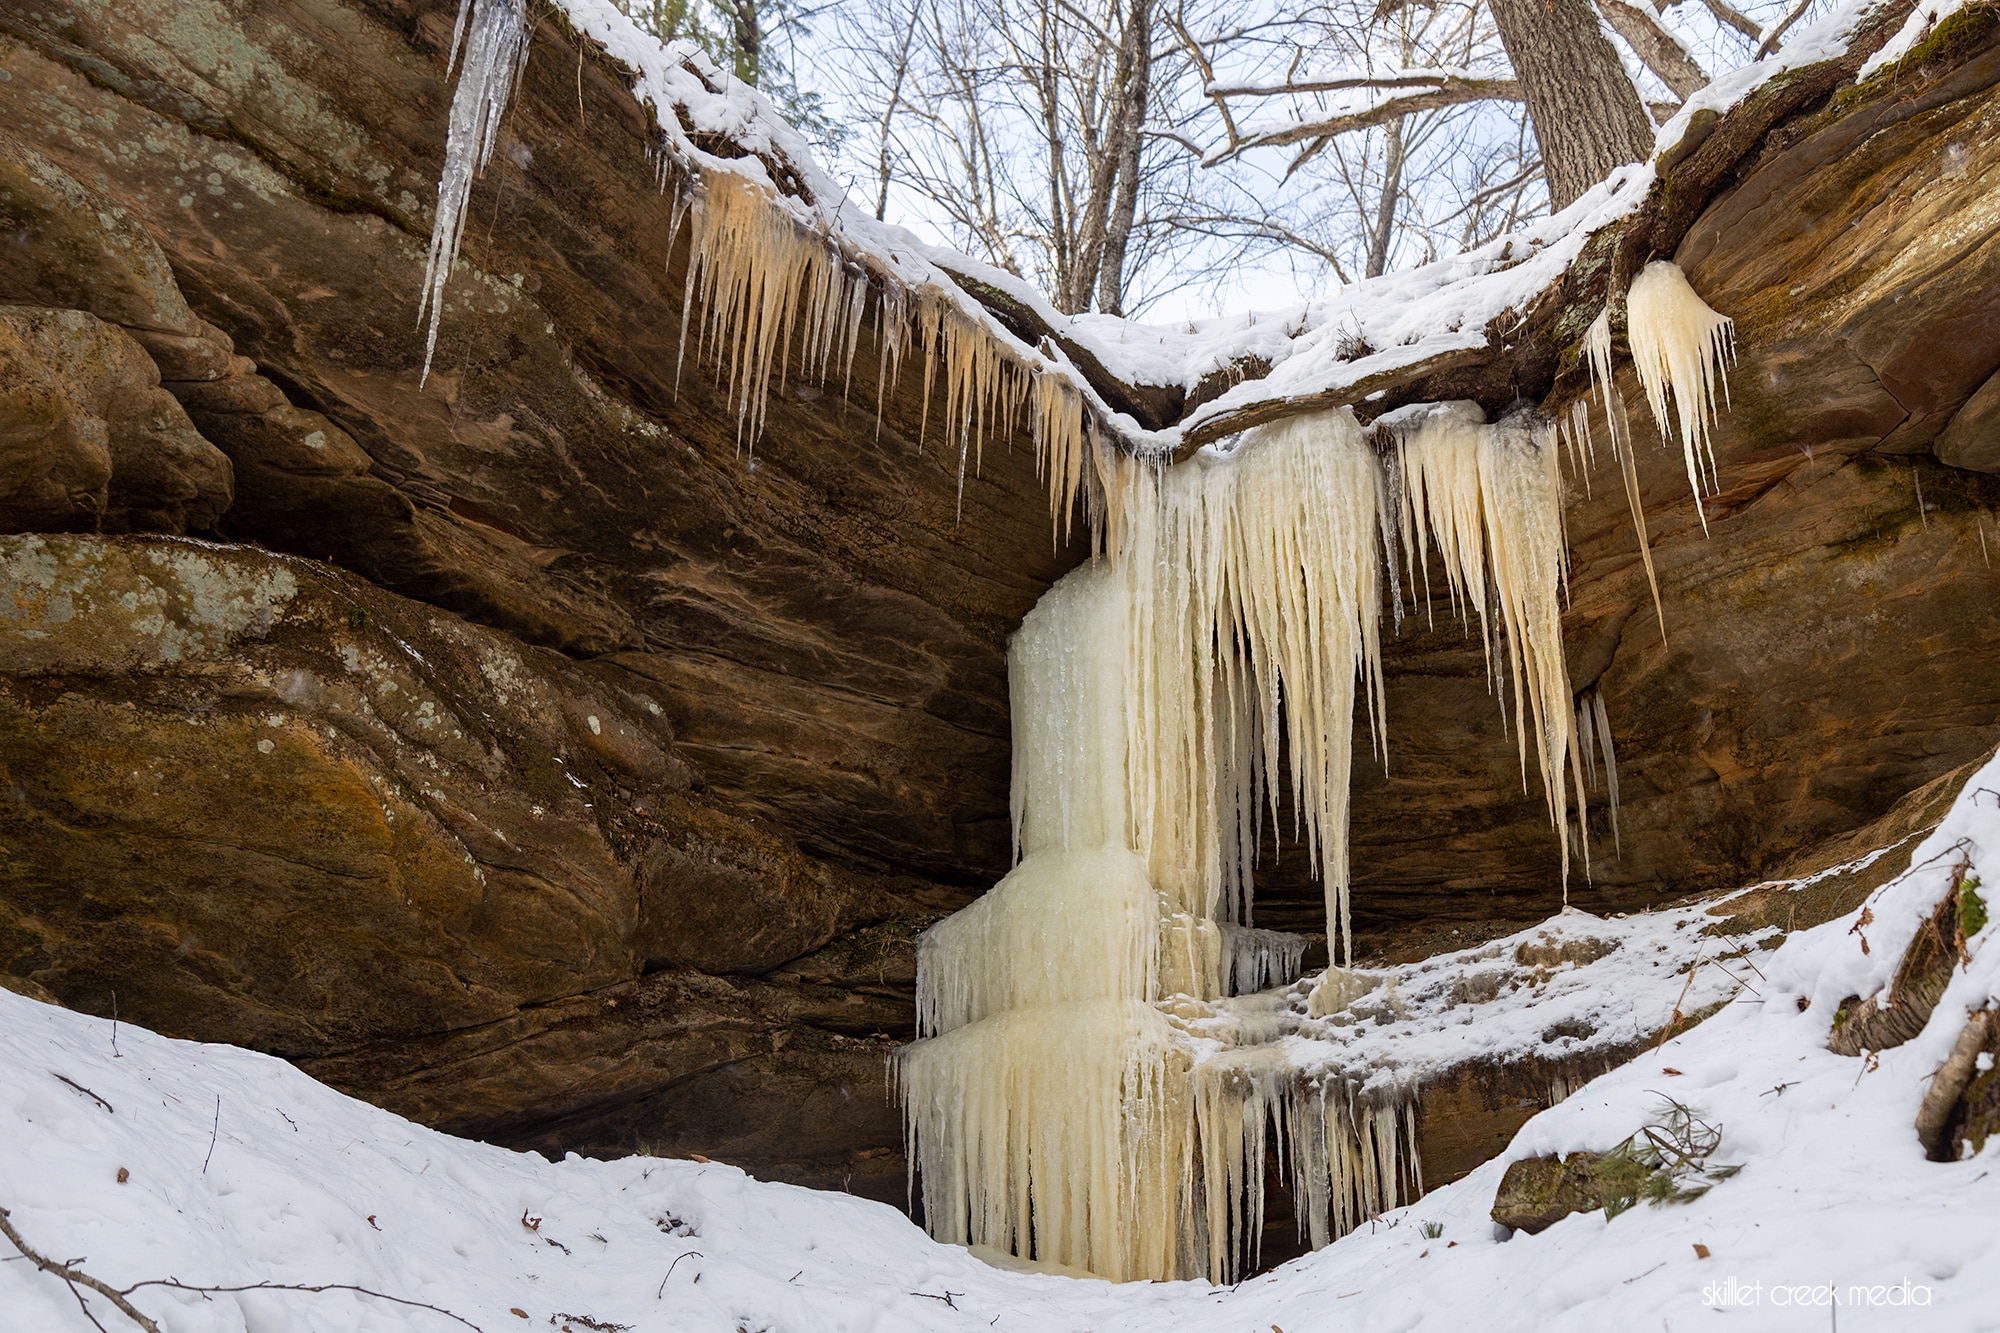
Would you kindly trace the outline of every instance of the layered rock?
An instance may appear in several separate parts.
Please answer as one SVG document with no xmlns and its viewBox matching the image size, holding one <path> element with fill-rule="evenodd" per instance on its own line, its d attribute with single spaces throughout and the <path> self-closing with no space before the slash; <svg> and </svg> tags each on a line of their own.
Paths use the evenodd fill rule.
<svg viewBox="0 0 2000 1333">
<path fill-rule="evenodd" d="M 336 1084 L 448 1128 L 556 1147 L 716 1149 L 719 1128 L 821 1180 L 853 1168 L 846 1146 L 883 1136 L 882 1044 L 907 1026 L 907 996 L 883 979 L 802 973 L 789 985 L 747 979 L 867 927 L 927 913 L 926 897 L 809 860 L 784 838 L 715 807 L 677 756 L 657 687 L 610 664 L 581 665 L 308 561 L 248 549 L 160 538 L 0 537 L 0 756 L 8 780 L 7 857 L 0 871 L 0 951 L 9 968 L 76 1006 L 284 1054 Z M 669 1114 L 670 1090 L 743 1065 L 730 1078 L 823 1081 L 840 1106 L 820 1109 L 816 1137 L 774 1134 L 755 1116 Z"/>
</svg>

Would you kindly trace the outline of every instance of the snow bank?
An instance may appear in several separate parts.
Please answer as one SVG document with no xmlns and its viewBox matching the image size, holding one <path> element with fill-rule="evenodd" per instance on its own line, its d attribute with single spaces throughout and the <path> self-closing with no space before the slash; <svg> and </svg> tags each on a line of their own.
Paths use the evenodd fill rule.
<svg viewBox="0 0 2000 1333">
<path fill-rule="evenodd" d="M 759 1181 L 725 1166 L 645 1159 L 551 1162 L 437 1134 L 334 1093 L 273 1058 L 152 1035 L 94 1019 L 0 992 L 0 1202 L 29 1243 L 117 1285 L 170 1276 L 192 1284 L 347 1283 L 446 1308 L 484 1331 L 563 1327 L 565 1313 L 648 1333 L 952 1330 L 1209 1330 L 1693 1328 L 1724 1312 L 1735 1329 L 1821 1329 L 1835 1312 L 1842 1330 L 1991 1330 L 2000 1307 L 2000 1142 L 1963 1163 L 1927 1162 L 1911 1128 L 1926 1085 L 1970 1010 L 2000 992 L 1999 927 L 1982 930 L 1924 1034 L 1868 1063 L 1824 1049 L 1834 1007 L 1887 983 L 1902 949 L 1962 864 L 1989 885 L 2000 878 L 2000 761 L 1975 775 L 1946 819 L 1865 909 L 1758 955 L 1761 978 L 1704 1024 L 1584 1088 L 1527 1124 L 1502 1158 L 1310 1256 L 1230 1289 L 1198 1283 L 1116 1285 L 990 1268 L 965 1251 L 935 1244 L 892 1208 Z M 1723 1129 L 1716 1159 L 1744 1169 L 1693 1204 L 1571 1216 L 1541 1234 L 1500 1241 L 1486 1215 L 1507 1162 L 1539 1153 L 1611 1146 L 1654 1117 L 1669 1094 Z M 436 1312 L 345 1292 L 200 1295 L 147 1287 L 133 1298 L 170 1333 L 258 1333 L 267 1329 L 444 1331 L 464 1326 Z M 18 1261 L 0 1264 L 0 1324 L 41 1333 L 90 1328 L 62 1283 Z M 1559 917 L 1549 931 L 1628 931 L 1623 967 L 1582 1004 L 1652 1016 L 1642 941 L 1680 917 L 1661 914 L 1592 924 Z M 1405 972 L 1404 990 L 1471 974 L 1477 951 Z M 1557 1010 L 1523 1004 L 1505 1026 L 1523 1036 Z M 118 1316 L 93 1296 L 92 1309 L 113 1329 Z"/>
</svg>

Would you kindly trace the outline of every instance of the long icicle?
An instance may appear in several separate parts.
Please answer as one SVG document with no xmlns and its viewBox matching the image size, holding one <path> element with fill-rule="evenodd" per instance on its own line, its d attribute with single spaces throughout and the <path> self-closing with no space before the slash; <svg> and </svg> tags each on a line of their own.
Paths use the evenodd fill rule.
<svg viewBox="0 0 2000 1333">
<path fill-rule="evenodd" d="M 1628 412 L 1613 376 L 1611 310 L 1608 303 L 1587 331 L 1582 346 L 1592 379 L 1601 396 L 1614 459 L 1619 466 L 1643 564 L 1655 608 L 1663 644 L 1668 640 L 1664 612 L 1640 490 Z"/>
<path fill-rule="evenodd" d="M 473 180 L 487 167 L 497 142 L 498 131 L 528 52 L 527 0 L 460 0 L 448 61 L 447 78 L 453 67 L 463 65 L 448 116 L 446 153 L 438 187 L 438 198 L 420 296 L 418 322 L 425 327 L 425 350 L 419 385 L 426 381 L 434 354 L 447 284 L 459 252 Z"/>
</svg>

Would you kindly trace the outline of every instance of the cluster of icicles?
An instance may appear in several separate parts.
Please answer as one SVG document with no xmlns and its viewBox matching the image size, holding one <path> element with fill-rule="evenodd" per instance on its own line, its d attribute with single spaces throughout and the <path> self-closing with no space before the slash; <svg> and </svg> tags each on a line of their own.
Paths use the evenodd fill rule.
<svg viewBox="0 0 2000 1333">
<path fill-rule="evenodd" d="M 1356 695 L 1365 698 L 1375 750 L 1388 758 L 1378 619 L 1438 567 L 1459 615 L 1477 620 L 1504 719 L 1510 697 L 1525 784 L 1531 749 L 1568 875 L 1572 826 L 1586 858 L 1585 803 L 1601 748 L 1615 824 L 1616 770 L 1601 693 L 1573 702 L 1559 628 L 1567 569 L 1557 428 L 1531 409 L 1491 423 L 1473 403 L 1421 404 L 1363 427 L 1346 407 L 1261 426 L 1173 468 L 1116 447 L 1076 381 L 1055 364 L 1005 344 L 947 293 L 906 289 L 798 222 L 759 184 L 711 171 L 673 207 L 692 247 L 682 326 L 727 387 L 744 441 L 755 443 L 775 374 L 848 384 L 872 301 L 883 393 L 912 349 L 922 356 L 926 421 L 940 369 L 948 439 L 976 469 L 984 436 L 1031 432 L 1059 528 L 1084 512 L 1099 556 L 1058 583 L 1029 614 L 1011 645 L 1015 869 L 977 903 L 931 929 L 919 942 L 919 1040 L 897 1054 L 894 1071 L 928 1227 L 936 1237 L 1118 1279 L 1234 1276 L 1257 1258 L 1267 1151 L 1289 1176 L 1303 1238 L 1316 1247 L 1422 1189 L 1411 1095 L 1339 1084 L 1289 1055 L 1289 1023 L 1223 1040 L 1189 1031 L 1214 1000 L 1295 981 L 1304 941 L 1251 926 L 1252 875 L 1264 819 L 1287 807 L 1326 889 L 1328 936 L 1352 962 L 1346 849 Z M 1663 439 L 1673 407 L 1697 500 L 1715 467 L 1705 439 L 1731 334 L 1671 263 L 1652 263 L 1627 292 L 1630 350 Z M 473 178 L 486 161 L 526 49 L 525 0 L 462 0 L 452 58 L 465 46 L 424 292 L 428 362 Z M 1610 306 L 1583 344 L 1653 580 L 1625 406 L 1612 384 Z M 1580 465 L 1593 450 L 1586 400 L 1563 423 Z M 1307 1007 L 1316 1018 L 1347 977 L 1333 968 Z"/>
<path fill-rule="evenodd" d="M 878 352 L 877 418 L 913 352 L 922 363 L 922 431 L 928 432 L 934 399 L 941 410 L 947 447 L 956 449 L 961 493 L 968 465 L 978 470 L 986 437 L 1009 438 L 1024 424 L 1032 434 L 1061 541 L 1080 512 L 1092 526 L 1094 547 L 1102 543 L 1107 472 L 1095 465 L 1098 410 L 1052 345 L 1033 352 L 1004 343 L 954 290 L 898 282 L 881 264 L 824 229 L 806 226 L 764 185 L 724 170 L 668 172 L 669 146 L 662 144 L 659 185 L 674 189 L 668 250 L 686 230 L 690 256 L 682 319 L 681 362 L 690 351 L 713 367 L 737 418 L 739 446 L 755 448 L 771 391 L 794 375 L 850 391 L 861 334 L 872 307 Z M 458 70 L 418 317 L 425 330 L 424 376 L 430 369 L 474 182 L 491 160 L 506 107 L 526 60 L 530 32 L 526 0 L 461 0 L 448 61 Z"/>
<path fill-rule="evenodd" d="M 927 1226 L 938 1238 L 1118 1279 L 1235 1276 L 1258 1258 L 1267 1150 L 1289 1178 L 1301 1237 L 1315 1248 L 1422 1189 L 1411 1091 L 1352 1087 L 1290 1052 L 1296 1020 L 1218 1040 L 1211 1000 L 1293 980 L 1302 952 L 1295 938 L 1250 927 L 1253 867 L 1263 819 L 1288 804 L 1326 886 L 1328 935 L 1351 960 L 1347 859 L 1349 773 L 1357 693 L 1366 698 L 1376 750 L 1387 757 L 1378 628 L 1386 575 L 1393 606 L 1437 565 L 1460 617 L 1478 620 L 1495 693 L 1512 701 L 1524 783 L 1531 749 L 1568 872 L 1572 826 L 1587 857 L 1585 805 L 1601 751 L 1616 833 L 1616 765 L 1601 691 L 1573 703 L 1559 624 L 1567 571 L 1557 427 L 1531 408 L 1491 423 L 1474 403 L 1402 408 L 1364 429 L 1345 407 L 1263 426 L 1166 470 L 1097 444 L 1106 518 L 1104 557 L 1062 579 L 1031 611 L 1011 644 L 1016 868 L 990 892 L 922 937 L 918 968 L 919 1040 L 898 1053 L 894 1069 Z M 1672 398 L 1697 498 L 1714 465 L 1705 441 L 1730 331 L 1670 263 L 1652 263 L 1627 292 L 1629 339 L 1663 439 Z M 1585 348 L 1645 549 L 1630 426 L 1612 382 L 1609 313 L 1592 326 Z M 1307 1001 L 1311 1017 L 1331 1011 L 1347 974 L 1333 967 Z M 1592 452 L 1587 404 L 1565 424 L 1579 464 Z"/>
</svg>

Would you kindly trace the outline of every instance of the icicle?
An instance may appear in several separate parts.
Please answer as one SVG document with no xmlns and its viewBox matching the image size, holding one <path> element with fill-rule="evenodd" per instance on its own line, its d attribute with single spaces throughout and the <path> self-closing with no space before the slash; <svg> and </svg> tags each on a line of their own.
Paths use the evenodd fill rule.
<svg viewBox="0 0 2000 1333">
<path fill-rule="evenodd" d="M 1577 701 L 1577 722 L 1578 744 L 1585 761 L 1588 781 L 1593 788 L 1597 785 L 1596 754 L 1594 730 L 1595 726 L 1594 713 L 1590 705 L 1590 691 L 1586 691 Z"/>
<path fill-rule="evenodd" d="M 1097 521 L 1094 511 L 1087 508 L 1089 474 L 1085 470 L 1086 457 L 1095 446 L 1094 432 L 1080 392 L 1066 376 L 1044 371 L 1032 376 L 1032 406 L 1029 416 L 1038 472 L 1047 482 L 1052 518 L 1052 541 L 1059 545 L 1069 541 L 1076 509 L 1084 505 L 1095 529 Z M 1100 534 L 1093 530 L 1093 550 L 1099 544 Z"/>
<path fill-rule="evenodd" d="M 1399 634 L 1404 615 L 1403 595 L 1398 567 L 1398 554 L 1402 544 L 1400 536 L 1400 519 L 1405 503 L 1402 492 L 1403 472 L 1400 458 L 1393 459 L 1378 457 L 1378 512 L 1384 561 L 1388 579 L 1393 631 Z"/>
<path fill-rule="evenodd" d="M 1428 575 L 1429 541 L 1436 542 L 1455 610 L 1465 620 L 1469 609 L 1478 614 L 1491 686 L 1493 665 L 1478 479 L 1478 450 L 1485 414 L 1475 403 L 1452 402 L 1408 410 L 1389 427 L 1396 435 L 1403 476 L 1404 527 Z"/>
<path fill-rule="evenodd" d="M 1586 396 L 1572 403 L 1562 432 L 1573 470 L 1583 481 L 1586 500 L 1591 497 L 1591 471 L 1594 467 L 1594 442 L 1589 424 L 1589 402 Z"/>
<path fill-rule="evenodd" d="M 460 248 L 473 179 L 485 169 L 496 145 L 499 127 L 528 52 L 527 0 L 460 0 L 448 61 L 447 78 L 458 64 L 463 41 L 463 66 L 449 112 L 446 147 L 417 318 L 426 327 L 425 352 L 420 384 L 426 381 L 433 358 L 446 288 Z"/>
<path fill-rule="evenodd" d="M 711 356 L 737 417 L 739 445 L 753 449 L 760 435 L 774 371 L 781 388 L 788 376 L 795 330 L 801 347 L 800 374 L 827 382 L 850 373 L 868 290 L 865 273 L 844 263 L 823 237 L 802 228 L 760 185 L 726 172 L 707 172 L 690 207 L 690 258 L 684 298 L 680 358 L 684 362 L 691 328 L 698 356 Z"/>
<path fill-rule="evenodd" d="M 1614 853 L 1622 856 L 1622 845 L 1619 834 L 1619 813 L 1620 797 L 1617 764 L 1610 723 L 1601 685 L 1592 691 L 1592 706 L 1595 717 L 1595 730 L 1602 753 L 1606 777 L 1606 790 L 1611 823 L 1614 834 Z"/>
<path fill-rule="evenodd" d="M 1520 411 L 1489 429 L 1479 453 L 1480 491 L 1496 598 L 1505 628 L 1523 770 L 1530 731 L 1538 739 L 1537 759 L 1552 822 L 1562 840 L 1562 863 L 1566 893 L 1569 851 L 1566 831 L 1565 760 L 1574 766 L 1578 824 L 1585 815 L 1585 794 L 1570 705 L 1571 695 L 1562 644 L 1558 593 L 1567 563 L 1561 514 L 1561 489 L 1553 426 L 1529 413 Z"/>
<path fill-rule="evenodd" d="M 1688 477 L 1705 533 L 1708 527 L 1702 504 L 1705 486 L 1715 485 L 1716 464 L 1708 434 L 1716 415 L 1715 400 L 1718 381 L 1727 401 L 1727 385 L 1723 370 L 1734 357 L 1733 321 L 1709 308 L 1694 291 L 1676 263 L 1654 260 L 1632 281 L 1627 296 L 1628 335 L 1635 366 L 1662 439 L 1670 439 L 1667 399 L 1673 397 Z"/>
<path fill-rule="evenodd" d="M 1249 995 L 1272 987 L 1287 985 L 1298 978 L 1306 949 L 1306 938 L 1295 934 L 1224 923 L 1218 927 L 1222 937 L 1225 968 L 1220 991 L 1224 995 Z"/>
<path fill-rule="evenodd" d="M 1046 466 L 1103 487 L 1109 559 L 1072 572 L 1041 599 L 1011 644 L 1016 870 L 970 908 L 933 927 L 919 943 L 919 1041 L 897 1055 L 896 1077 L 932 1234 L 1118 1277 L 1231 1275 L 1260 1230 L 1265 1135 L 1303 1093 L 1281 1057 L 1275 1012 L 1224 1071 L 1145 1002 L 1164 995 L 1185 1006 L 1295 977 L 1305 941 L 1247 925 L 1258 803 L 1281 750 L 1288 756 L 1301 830 L 1328 886 L 1329 935 L 1351 949 L 1346 856 L 1348 774 L 1357 687 L 1379 720 L 1380 499 L 1376 465 L 1351 414 L 1341 410 L 1250 431 L 1234 452 L 1170 471 L 1096 447 L 1082 468 L 1082 442 L 1054 417 L 1042 428 Z M 973 358 L 953 366 L 946 322 L 919 336 L 944 362 L 946 417 L 960 424 L 986 373 Z M 1371 1208 L 1396 1194 L 1362 1178 L 1342 1165 L 1340 1196 Z M 1376 1174 L 1402 1160 L 1365 1135 Z M 1366 1152 L 1322 1129 L 1318 1139 L 1357 1160 Z M 1298 1167 L 1331 1182 L 1332 1164 Z"/>
<path fill-rule="evenodd" d="M 1187 1053 L 1162 1014 L 1137 1000 L 1101 1000 L 1007 1011 L 898 1051 L 893 1074 L 905 1109 L 908 1156 L 919 1164 L 926 1224 L 933 1236 L 948 1243 L 981 1245 L 1119 1280 L 1188 1273 L 1204 1255 L 1186 1226 L 1192 1210 L 1192 1117 L 1186 1109 Z"/>
<path fill-rule="evenodd" d="M 1615 461 L 1619 464 L 1634 528 L 1664 644 L 1667 637 L 1664 613 L 1640 492 L 1628 414 L 1613 377 L 1611 311 L 1608 303 L 1587 331 L 1582 345 L 1593 383 L 1599 391 L 1606 416 L 1608 434 Z"/>
<path fill-rule="evenodd" d="M 1124 532 L 1117 559 L 1132 579 L 1134 724 L 1130 765 L 1135 846 L 1147 851 L 1154 884 L 1178 909 L 1230 921 L 1246 903 L 1257 776 L 1278 773 L 1280 749 L 1287 755 L 1300 834 L 1326 885 L 1330 938 L 1348 941 L 1346 831 L 1356 681 L 1364 686 L 1379 745 L 1384 740 L 1377 614 L 1380 598 L 1378 471 L 1357 422 L 1344 410 L 1288 419 L 1247 433 L 1234 452 L 1163 472 L 1136 462 L 1124 467 Z"/>
<path fill-rule="evenodd" d="M 1530 413 L 1518 413 L 1495 425 L 1485 424 L 1483 411 L 1473 402 L 1456 402 L 1409 409 L 1384 421 L 1400 442 L 1406 523 L 1428 565 L 1428 541 L 1435 541 L 1461 617 L 1468 606 L 1478 610 L 1490 681 L 1506 717 L 1506 680 L 1510 675 L 1524 785 L 1530 735 L 1536 738 L 1536 759 L 1553 825 L 1563 840 L 1563 866 L 1566 884 L 1568 847 L 1564 765 L 1573 766 L 1578 815 L 1582 819 L 1585 785 L 1561 641 L 1560 592 L 1566 577 L 1567 556 L 1563 525 L 1556 427 Z M 1493 619 L 1503 628 L 1504 654 L 1496 653 Z"/>
</svg>

